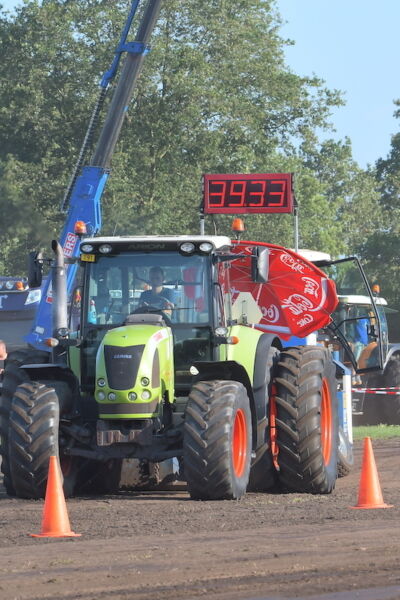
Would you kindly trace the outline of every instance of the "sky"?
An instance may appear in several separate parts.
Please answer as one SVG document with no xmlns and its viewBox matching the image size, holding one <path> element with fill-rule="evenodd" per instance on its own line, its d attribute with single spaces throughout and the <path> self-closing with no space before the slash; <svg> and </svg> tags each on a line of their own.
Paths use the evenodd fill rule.
<svg viewBox="0 0 400 600">
<path fill-rule="evenodd" d="M 352 142 L 353 156 L 362 168 L 373 165 L 378 158 L 386 158 L 390 150 L 391 136 L 399 130 L 399 121 L 392 116 L 395 109 L 393 101 L 400 98 L 399 71 L 399 46 L 400 0 L 276 0 L 277 7 L 285 23 L 281 30 L 282 37 L 292 39 L 296 44 L 286 49 L 286 61 L 291 70 L 300 75 L 315 75 L 324 80 L 327 88 L 342 90 L 346 106 L 335 109 L 330 120 L 337 131 L 330 136 L 341 140 L 348 136 Z M 11 9 L 20 2 L 13 0 L 0 0 L 5 9 Z"/>
<path fill-rule="evenodd" d="M 386 158 L 390 151 L 391 136 L 399 131 L 400 120 L 393 117 L 395 107 L 393 101 L 400 98 L 399 65 L 399 48 L 400 0 L 276 0 L 278 9 L 285 23 L 280 34 L 295 41 L 295 45 L 286 49 L 286 62 L 294 72 L 300 75 L 316 75 L 325 80 L 327 88 L 342 90 L 347 105 L 335 110 L 331 119 L 337 132 L 333 137 L 341 139 L 347 136 L 351 139 L 354 158 L 363 169 L 369 164 L 373 165 L 378 158 Z"/>
</svg>

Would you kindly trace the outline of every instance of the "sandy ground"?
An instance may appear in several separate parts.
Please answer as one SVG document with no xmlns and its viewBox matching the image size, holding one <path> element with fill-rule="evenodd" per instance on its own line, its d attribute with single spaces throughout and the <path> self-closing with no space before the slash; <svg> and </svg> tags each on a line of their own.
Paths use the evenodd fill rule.
<svg viewBox="0 0 400 600">
<path fill-rule="evenodd" d="M 360 441 L 356 445 L 356 464 L 350 476 L 339 479 L 334 494 L 323 496 L 292 494 L 248 494 L 239 502 L 194 502 L 183 489 L 169 492 L 123 493 L 114 496 L 73 498 L 66 502 L 72 531 L 83 534 L 79 538 L 61 539 L 32 539 L 28 533 L 40 533 L 44 502 L 10 499 L 0 487 L 0 598 L 10 600 L 57 598 L 62 599 L 100 599 L 171 600 L 204 598 L 216 600 L 270 598 L 383 599 L 400 599 L 400 438 L 387 441 L 373 441 L 373 449 L 384 501 L 394 508 L 366 510 L 351 509 L 358 501 L 362 447 Z"/>
</svg>

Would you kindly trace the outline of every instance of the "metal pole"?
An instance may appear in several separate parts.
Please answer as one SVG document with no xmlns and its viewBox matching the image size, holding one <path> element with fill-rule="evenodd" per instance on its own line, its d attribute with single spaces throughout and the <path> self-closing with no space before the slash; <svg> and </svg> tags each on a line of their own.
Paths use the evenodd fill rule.
<svg viewBox="0 0 400 600">
<path fill-rule="evenodd" d="M 294 208 L 294 218 L 295 242 L 295 252 L 298 252 L 299 248 L 299 219 L 298 212 L 298 208 L 297 204 Z"/>
</svg>

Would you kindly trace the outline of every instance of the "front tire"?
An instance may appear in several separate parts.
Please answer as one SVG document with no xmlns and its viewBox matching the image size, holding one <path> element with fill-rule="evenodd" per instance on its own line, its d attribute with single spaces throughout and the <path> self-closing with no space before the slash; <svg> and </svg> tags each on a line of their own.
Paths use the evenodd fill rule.
<svg viewBox="0 0 400 600">
<path fill-rule="evenodd" d="M 184 472 L 191 498 L 205 500 L 228 499 L 239 499 L 245 494 L 249 479 L 252 441 L 251 416 L 249 401 L 245 388 L 240 382 L 219 380 L 198 382 L 193 385 L 185 411 L 183 451 Z"/>
<path fill-rule="evenodd" d="M 328 351 L 321 346 L 302 346 L 285 349 L 282 353 L 278 364 L 276 404 L 276 418 L 279 472 L 279 481 L 290 491 L 324 494 L 331 492 L 334 488 L 337 477 L 338 449 L 339 442 L 338 433 L 338 404 L 336 392 L 335 366 Z"/>
<path fill-rule="evenodd" d="M 7 358 L 3 379 L 3 383 L 0 396 L 0 453 L 2 458 L 1 463 L 1 470 L 4 476 L 4 484 L 6 491 L 9 496 L 15 496 L 16 493 L 11 478 L 9 462 L 9 419 L 12 401 L 15 391 L 21 383 L 30 381 L 29 375 L 20 366 L 24 364 L 33 364 L 44 363 L 48 361 L 48 354 L 44 352 L 28 349 L 12 351 Z"/>
<path fill-rule="evenodd" d="M 8 446 L 10 474 L 15 495 L 20 498 L 32 498 L 36 499 L 45 497 L 50 455 L 59 456 L 59 447 L 58 440 L 60 415 L 59 400 L 54 388 L 38 382 L 26 382 L 17 387 L 11 404 Z M 72 495 L 76 479 L 78 462 L 74 457 L 60 456 L 60 463 L 63 476 L 64 493 L 66 497 Z"/>
</svg>

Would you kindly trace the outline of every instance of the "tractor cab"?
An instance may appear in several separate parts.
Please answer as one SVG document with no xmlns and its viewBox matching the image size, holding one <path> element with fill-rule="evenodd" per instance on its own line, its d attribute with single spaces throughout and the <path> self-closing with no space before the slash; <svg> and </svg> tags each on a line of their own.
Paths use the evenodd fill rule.
<svg viewBox="0 0 400 600">
<path fill-rule="evenodd" d="M 105 335 L 112 330 L 129 327 L 143 325 L 155 326 L 170 330 L 175 374 L 175 387 L 177 391 L 191 380 L 190 368 L 196 361 L 211 361 L 219 358 L 219 346 L 213 343 L 216 328 L 225 326 L 227 321 L 220 289 L 217 283 L 217 256 L 227 252 L 231 245 L 230 239 L 222 236 L 196 236 L 158 237 L 147 236 L 131 238 L 96 238 L 84 240 L 81 245 L 81 264 L 83 268 L 82 286 L 77 295 L 82 298 L 79 328 L 81 341 L 80 369 L 83 387 L 93 390 L 96 370 L 96 357 L 98 348 Z"/>
</svg>

